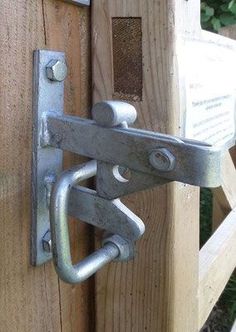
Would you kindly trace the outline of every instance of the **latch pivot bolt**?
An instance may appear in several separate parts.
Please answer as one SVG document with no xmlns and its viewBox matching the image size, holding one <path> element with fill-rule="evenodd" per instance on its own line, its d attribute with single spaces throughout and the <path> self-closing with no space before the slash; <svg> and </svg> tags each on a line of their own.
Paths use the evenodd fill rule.
<svg viewBox="0 0 236 332">
<path fill-rule="evenodd" d="M 63 61 L 55 59 L 52 59 L 48 64 L 46 67 L 46 74 L 48 79 L 52 81 L 59 82 L 60 82 L 64 81 L 67 76 L 67 72 L 68 72 L 66 63 Z"/>
<path fill-rule="evenodd" d="M 149 159 L 150 162 L 153 167 L 160 171 L 164 171 L 166 172 L 171 171 L 175 168 L 175 164 L 176 162 L 175 158 L 171 152 L 165 148 L 160 148 L 151 152 Z"/>
<path fill-rule="evenodd" d="M 126 125 L 132 124 L 136 121 L 137 115 L 136 109 L 131 105 L 124 102 L 118 101 L 105 101 L 103 102 L 97 103 L 92 109 L 92 116 L 98 125 L 111 128 L 114 127 L 119 126 L 125 123 Z"/>
</svg>

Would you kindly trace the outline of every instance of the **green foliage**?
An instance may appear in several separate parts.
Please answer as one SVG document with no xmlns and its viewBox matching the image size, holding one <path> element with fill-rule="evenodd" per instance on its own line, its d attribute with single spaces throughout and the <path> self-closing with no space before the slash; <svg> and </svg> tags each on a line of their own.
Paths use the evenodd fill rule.
<svg viewBox="0 0 236 332">
<path fill-rule="evenodd" d="M 236 0 L 204 0 L 201 4 L 201 18 L 202 28 L 208 30 L 216 32 L 218 32 L 220 28 L 226 26 L 234 24 L 236 24 Z"/>
<path fill-rule="evenodd" d="M 210 189 L 203 188 L 201 189 L 200 204 L 200 246 L 202 247 L 207 241 L 210 237 L 212 233 L 212 193 Z"/>
<path fill-rule="evenodd" d="M 234 323 L 236 316 L 236 278 L 235 274 L 234 274 L 229 281 L 220 299 L 219 303 L 226 308 L 228 321 L 229 321 L 229 325 L 231 325 Z"/>
</svg>

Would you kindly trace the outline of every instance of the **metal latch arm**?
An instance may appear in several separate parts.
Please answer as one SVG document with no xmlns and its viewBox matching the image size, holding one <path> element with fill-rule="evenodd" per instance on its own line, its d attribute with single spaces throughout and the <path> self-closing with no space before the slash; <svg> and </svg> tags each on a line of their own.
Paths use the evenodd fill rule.
<svg viewBox="0 0 236 332">
<path fill-rule="evenodd" d="M 69 215 L 75 218 L 83 221 L 98 228 L 103 229 L 110 233 L 119 235 L 123 238 L 133 241 L 138 240 L 143 234 L 145 230 L 144 222 L 121 202 L 120 199 L 108 200 L 98 196 L 99 195 L 95 191 L 85 187 L 75 185 L 71 190 L 69 199 L 68 212 Z"/>
<path fill-rule="evenodd" d="M 221 149 L 199 142 L 182 139 L 162 134 L 135 129 L 125 128 L 106 128 L 98 125 L 93 121 L 73 116 L 59 116 L 49 112 L 44 120 L 43 130 L 41 140 L 43 146 L 50 146 L 69 151 L 101 161 L 124 166 L 133 170 L 173 181 L 178 181 L 197 186 L 212 187 L 216 187 L 220 185 L 221 160 L 222 154 Z M 166 172 L 160 171 L 154 167 L 150 161 L 150 157 L 154 151 L 159 148 L 166 148 L 175 157 L 174 167 Z"/>
</svg>

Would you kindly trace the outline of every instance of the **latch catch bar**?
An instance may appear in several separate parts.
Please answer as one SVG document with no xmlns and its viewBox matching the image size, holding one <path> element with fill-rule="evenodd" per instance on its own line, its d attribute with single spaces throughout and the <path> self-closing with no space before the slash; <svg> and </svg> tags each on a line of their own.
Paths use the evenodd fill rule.
<svg viewBox="0 0 236 332">
<path fill-rule="evenodd" d="M 122 128 L 108 128 L 97 125 L 95 121 L 87 120 L 78 117 L 52 114 L 48 113 L 47 117 L 44 120 L 44 132 L 42 133 L 41 142 L 46 146 L 51 146 L 63 150 L 69 151 L 97 160 L 116 165 L 121 165 L 135 171 L 147 174 L 172 181 L 178 181 L 193 185 L 205 187 L 216 187 L 220 185 L 221 158 L 222 150 L 199 142 L 177 138 L 170 136 L 138 129 Z M 150 159 L 155 152 L 161 149 L 165 149 L 174 157 L 174 167 L 167 171 L 161 171 L 154 166 Z"/>
</svg>

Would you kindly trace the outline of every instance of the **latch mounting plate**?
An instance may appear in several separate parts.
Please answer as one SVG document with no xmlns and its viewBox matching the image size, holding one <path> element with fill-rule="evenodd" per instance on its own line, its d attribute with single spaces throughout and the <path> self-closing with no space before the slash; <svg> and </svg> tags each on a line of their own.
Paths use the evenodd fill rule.
<svg viewBox="0 0 236 332">
<path fill-rule="evenodd" d="M 45 50 L 38 50 L 34 52 L 34 82 L 33 105 L 34 118 L 33 129 L 33 143 L 32 178 L 32 220 L 31 243 L 32 248 L 31 253 L 31 261 L 33 265 L 39 265 L 44 263 L 52 258 L 52 254 L 43 249 L 42 239 L 50 228 L 49 207 L 50 181 L 53 182 L 57 176 L 62 170 L 62 151 L 52 147 L 41 148 L 40 135 L 43 129 L 43 124 L 42 119 L 49 110 L 58 115 L 63 114 L 64 100 L 64 82 L 52 81 L 47 78 L 46 69 L 47 65 L 53 59 L 65 62 L 65 57 L 64 53 Z"/>
</svg>

